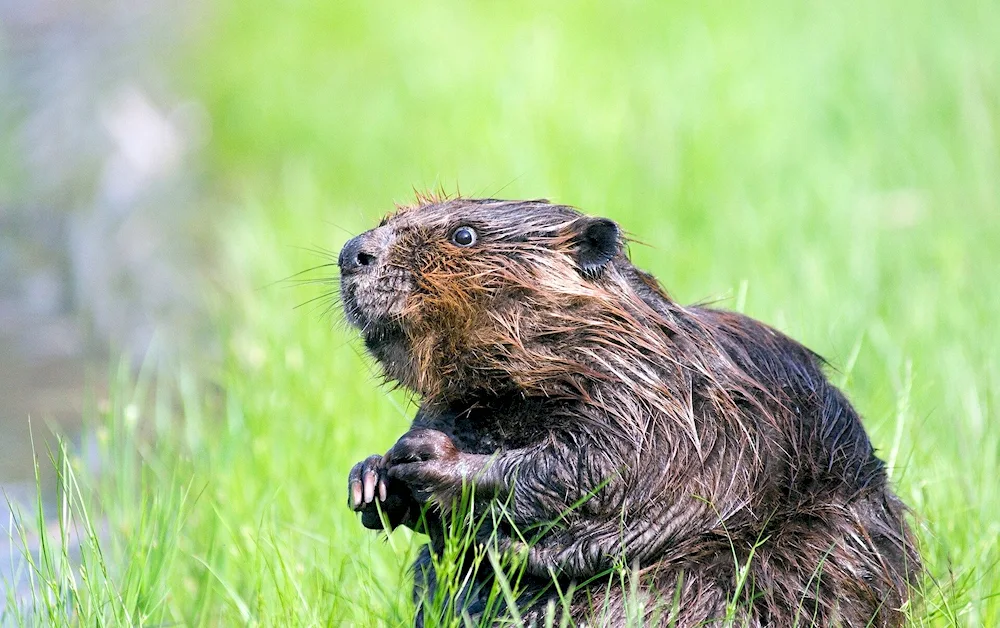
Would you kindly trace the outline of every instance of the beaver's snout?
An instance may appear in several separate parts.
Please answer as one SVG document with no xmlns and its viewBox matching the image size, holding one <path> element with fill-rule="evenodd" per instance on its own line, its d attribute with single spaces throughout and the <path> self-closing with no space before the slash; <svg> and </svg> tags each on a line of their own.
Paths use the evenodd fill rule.
<svg viewBox="0 0 1000 628">
<path fill-rule="evenodd" d="M 348 323 L 362 329 L 366 338 L 383 337 L 386 333 L 386 329 L 401 313 L 412 284 L 407 272 L 391 262 L 393 242 L 397 241 L 392 230 L 383 227 L 368 231 L 349 240 L 342 248 L 337 259 L 341 274 L 340 291 L 341 300 Z"/>
<path fill-rule="evenodd" d="M 347 274 L 358 272 L 374 265 L 378 258 L 378 252 L 372 240 L 367 233 L 352 238 L 343 246 L 338 258 L 338 264 L 342 273 Z"/>
</svg>

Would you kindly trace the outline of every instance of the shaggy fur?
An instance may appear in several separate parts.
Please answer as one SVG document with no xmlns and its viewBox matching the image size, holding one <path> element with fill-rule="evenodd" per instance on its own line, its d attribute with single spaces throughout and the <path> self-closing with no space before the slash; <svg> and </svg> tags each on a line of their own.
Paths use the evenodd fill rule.
<svg viewBox="0 0 1000 628">
<path fill-rule="evenodd" d="M 527 575 L 522 617 L 535 620 L 552 594 L 552 573 L 565 588 L 577 583 L 572 619 L 614 626 L 625 622 L 621 578 L 596 578 L 622 565 L 636 567 L 637 595 L 644 596 L 647 620 L 689 626 L 717 623 L 735 600 L 736 626 L 897 626 L 920 562 L 899 501 L 853 407 L 824 376 L 820 357 L 775 330 L 739 314 L 676 304 L 652 276 L 632 266 L 616 224 L 547 202 L 425 198 L 348 243 L 341 254 L 341 296 L 348 320 L 357 327 L 388 378 L 415 392 L 423 401 L 410 429 L 385 456 L 373 456 L 355 466 L 349 479 L 350 502 L 368 527 L 381 528 L 376 501 L 391 522 L 428 531 L 436 552 L 442 548 L 441 516 L 466 484 L 474 487 L 477 504 L 504 507 L 509 522 L 489 528 L 502 549 L 521 552 Z M 491 575 L 482 568 L 458 604 L 473 616 L 481 611 Z M 432 595 L 435 579 L 427 551 L 417 563 L 417 596 Z M 451 239 L 461 225 L 474 228 L 479 240 L 465 248 Z M 543 531 L 527 547 L 513 530 L 539 530 Z M 422 504 L 432 504 L 425 525 L 418 526 L 418 515 Z M 749 565 L 745 583 L 738 589 L 739 569 Z"/>
</svg>

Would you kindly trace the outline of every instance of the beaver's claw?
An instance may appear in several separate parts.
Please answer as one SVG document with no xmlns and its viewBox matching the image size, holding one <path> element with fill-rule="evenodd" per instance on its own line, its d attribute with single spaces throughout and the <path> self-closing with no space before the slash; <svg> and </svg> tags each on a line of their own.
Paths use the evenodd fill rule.
<svg viewBox="0 0 1000 628">
<path fill-rule="evenodd" d="M 349 473 L 348 484 L 348 505 L 353 511 L 361 513 L 363 525 L 370 529 L 380 529 L 384 527 L 380 510 L 388 522 L 390 528 L 405 525 L 412 527 L 419 513 L 419 508 L 405 483 L 389 478 L 385 461 L 383 456 L 373 455 L 355 465 Z"/>
<path fill-rule="evenodd" d="M 380 501 L 384 502 L 387 498 L 386 471 L 382 463 L 383 457 L 378 455 L 372 455 L 355 465 L 349 473 L 348 488 L 348 504 L 354 511 L 360 511 L 373 502 L 377 491 Z"/>
</svg>

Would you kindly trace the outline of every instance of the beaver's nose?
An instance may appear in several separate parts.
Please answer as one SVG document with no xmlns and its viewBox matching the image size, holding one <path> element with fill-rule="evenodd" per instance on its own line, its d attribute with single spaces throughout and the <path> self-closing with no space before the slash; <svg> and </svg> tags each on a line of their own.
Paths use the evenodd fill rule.
<svg viewBox="0 0 1000 628">
<path fill-rule="evenodd" d="M 371 266 L 376 262 L 377 256 L 371 251 L 370 247 L 366 247 L 364 235 L 352 238 L 344 245 L 338 257 L 338 264 L 342 273 L 350 273 L 359 271 Z"/>
</svg>

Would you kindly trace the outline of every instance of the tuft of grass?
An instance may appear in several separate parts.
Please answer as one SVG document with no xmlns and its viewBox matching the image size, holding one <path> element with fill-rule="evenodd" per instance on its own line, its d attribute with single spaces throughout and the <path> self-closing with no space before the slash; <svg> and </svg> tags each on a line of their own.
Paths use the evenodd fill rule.
<svg viewBox="0 0 1000 628">
<path fill-rule="evenodd" d="M 5 603 L 0 609 L 0 625 L 35 626 L 113 626 L 158 624 L 166 614 L 166 596 L 191 487 L 182 485 L 175 469 L 168 478 L 160 476 L 136 455 L 140 449 L 136 422 L 131 418 L 132 406 L 107 409 L 108 416 L 95 433 L 94 453 L 115 472 L 96 478 L 85 470 L 82 460 L 61 438 L 47 460 L 57 469 L 58 501 L 53 512 L 45 508 L 40 487 L 33 512 L 8 501 L 11 523 L 9 545 L 13 550 L 8 572 L 13 581 L 4 583 Z M 41 487 L 41 475 L 36 451 L 36 485 Z"/>
<path fill-rule="evenodd" d="M 553 198 L 617 220 L 637 239 L 630 252 L 638 265 L 655 273 L 680 302 L 715 301 L 771 323 L 831 359 L 839 380 L 860 411 L 903 499 L 911 506 L 929 576 L 908 612 L 912 626 L 1000 625 L 1000 339 L 995 326 L 1000 303 L 1000 19 L 1000 5 L 990 0 L 824 3 L 556 3 L 425 3 L 217 0 L 175 64 L 178 82 L 205 104 L 214 126 L 204 168 L 211 192 L 203 201 L 221 264 L 209 300 L 222 351 L 217 365 L 145 365 L 134 379 L 122 375 L 90 433 L 102 452 L 99 473 L 86 472 L 70 450 L 57 456 L 66 497 L 58 511 L 17 515 L 22 533 L 49 534 L 21 569 L 31 589 L 26 597 L 8 585 L 4 623 L 27 625 L 405 625 L 413 620 L 408 567 L 423 539 L 403 529 L 384 539 L 362 527 L 345 505 L 345 474 L 358 459 L 387 449 L 406 428 L 414 408 L 403 393 L 386 391 L 352 333 L 337 322 L 333 251 L 417 189 L 441 187 L 470 195 Z M 498 601 L 518 594 L 511 574 L 495 594 Z M 304 285 L 275 282 L 313 266 Z M 67 552 L 78 537 L 80 557 Z"/>
</svg>

